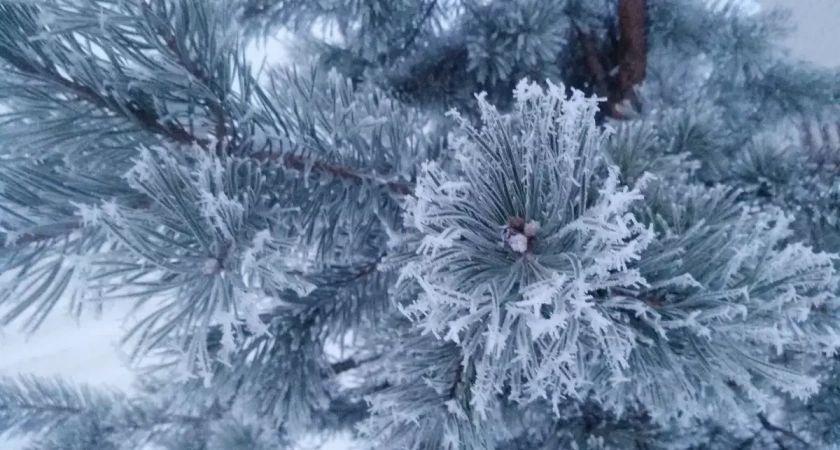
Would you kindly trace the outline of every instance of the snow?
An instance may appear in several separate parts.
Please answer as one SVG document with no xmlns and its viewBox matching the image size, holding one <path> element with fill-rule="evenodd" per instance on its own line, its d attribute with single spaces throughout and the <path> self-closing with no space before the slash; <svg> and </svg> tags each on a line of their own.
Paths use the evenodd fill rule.
<svg viewBox="0 0 840 450">
<path fill-rule="evenodd" d="M 519 253 L 526 253 L 528 246 L 528 239 L 525 235 L 519 234 L 513 234 L 508 238 L 508 242 L 512 250 Z"/>
</svg>

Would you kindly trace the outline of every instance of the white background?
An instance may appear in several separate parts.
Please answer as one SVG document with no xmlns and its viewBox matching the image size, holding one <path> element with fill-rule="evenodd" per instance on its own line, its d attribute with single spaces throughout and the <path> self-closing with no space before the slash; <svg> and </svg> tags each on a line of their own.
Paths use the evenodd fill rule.
<svg viewBox="0 0 840 450">
<path fill-rule="evenodd" d="M 797 57 L 823 65 L 840 69 L 840 15 L 840 0 L 758 0 L 764 7 L 780 7 L 791 10 L 793 20 L 798 26 L 796 32 L 787 40 L 786 44 Z"/>
</svg>

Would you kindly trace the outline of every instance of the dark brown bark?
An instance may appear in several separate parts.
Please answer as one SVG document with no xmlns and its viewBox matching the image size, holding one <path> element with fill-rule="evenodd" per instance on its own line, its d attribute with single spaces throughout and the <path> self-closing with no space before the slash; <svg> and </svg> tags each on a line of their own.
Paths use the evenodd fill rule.
<svg viewBox="0 0 840 450">
<path fill-rule="evenodd" d="M 611 61 L 599 50 L 596 40 L 589 32 L 579 28 L 577 31 L 589 77 L 594 87 L 594 93 L 607 100 L 602 106 L 602 113 L 614 118 L 624 118 L 619 105 L 628 100 L 634 108 L 639 109 L 639 101 L 634 91 L 635 86 L 643 81 L 646 73 L 647 51 L 647 0 L 619 0 L 617 21 L 618 37 L 615 50 L 616 60 Z M 617 68 L 615 77 L 610 75 L 613 68 Z"/>
<path fill-rule="evenodd" d="M 635 86 L 643 81 L 646 73 L 647 41 L 646 30 L 647 0 L 620 0 L 618 13 L 619 43 L 619 67 L 617 88 L 618 101 L 631 100 L 635 107 L 638 101 L 633 90 Z"/>
</svg>

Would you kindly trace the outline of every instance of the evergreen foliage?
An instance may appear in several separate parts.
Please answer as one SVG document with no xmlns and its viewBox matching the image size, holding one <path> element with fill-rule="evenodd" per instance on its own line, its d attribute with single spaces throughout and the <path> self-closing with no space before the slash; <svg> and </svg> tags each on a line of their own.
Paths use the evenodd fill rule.
<svg viewBox="0 0 840 450">
<path fill-rule="evenodd" d="M 840 143 L 836 105 L 840 103 L 840 74 L 808 66 L 785 55 L 776 42 L 788 25 L 783 13 L 749 11 L 741 2 L 688 0 L 0 0 L 0 249 L 2 324 L 35 329 L 66 305 L 76 313 L 110 302 L 127 302 L 140 315 L 124 340 L 138 366 L 148 365 L 132 395 L 33 377 L 0 379 L 0 433 L 32 437 L 26 450 L 291 449 L 306 436 L 350 432 L 364 448 L 423 450 L 626 449 L 803 449 L 840 447 L 836 424 L 840 416 L 840 285 Z M 245 56 L 245 47 L 279 30 L 288 33 L 296 64 L 257 70 Z"/>
</svg>

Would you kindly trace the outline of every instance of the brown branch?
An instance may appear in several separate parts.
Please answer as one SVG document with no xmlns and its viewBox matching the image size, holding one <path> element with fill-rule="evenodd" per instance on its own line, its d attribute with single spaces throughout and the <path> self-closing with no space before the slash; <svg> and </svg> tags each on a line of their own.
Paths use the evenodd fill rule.
<svg viewBox="0 0 840 450">
<path fill-rule="evenodd" d="M 74 231 L 84 228 L 81 220 L 74 219 L 63 222 L 41 226 L 36 228 L 53 228 L 50 233 L 37 229 L 25 231 L 14 231 L 5 233 L 5 238 L 0 233 L 0 249 L 5 248 L 18 247 L 45 242 L 65 237 Z M 139 196 L 127 204 L 132 208 L 142 209 L 151 207 L 153 203 L 151 199 L 145 196 Z"/>
<path fill-rule="evenodd" d="M 328 175 L 357 184 L 368 183 L 378 184 L 385 187 L 390 191 L 398 195 L 410 195 L 413 191 L 412 186 L 408 183 L 392 181 L 379 182 L 357 172 L 351 167 L 333 164 L 321 161 L 308 161 L 302 157 L 293 154 L 266 152 L 259 152 L 248 156 L 248 158 L 260 163 L 281 161 L 284 166 L 290 169 L 317 174 Z M 21 246 L 58 239 L 81 228 L 83 224 L 79 221 L 71 221 L 61 225 L 59 229 L 52 233 L 37 231 L 23 232 L 17 233 L 15 239 L 0 238 L 0 248 L 6 247 Z M 170 139 L 179 144 L 197 144 L 203 148 L 207 149 L 208 142 L 193 136 L 181 127 L 164 126 L 164 124 L 146 122 L 147 129 L 154 133 Z M 88 87 L 59 77 L 52 80 L 64 87 L 71 88 L 86 100 L 99 107 L 113 111 L 115 106 L 102 98 L 99 94 Z M 150 207 L 152 203 L 149 198 L 134 206 L 142 209 Z"/>
<path fill-rule="evenodd" d="M 8 62 L 22 74 L 37 77 L 54 84 L 78 96 L 80 100 L 87 102 L 95 107 L 106 110 L 138 123 L 152 133 L 181 145 L 190 145 L 195 144 L 207 150 L 210 142 L 206 139 L 195 136 L 177 122 L 161 122 L 155 112 L 146 110 L 138 103 L 123 104 L 112 95 L 99 92 L 91 87 L 64 77 L 55 69 L 50 66 L 39 66 L 10 52 L 5 52 L 0 49 L 0 58 Z M 410 195 L 413 190 L 410 184 L 393 181 L 378 182 L 370 177 L 358 173 L 353 168 L 321 161 L 308 161 L 298 155 L 269 152 L 259 152 L 248 157 L 258 162 L 274 162 L 281 161 L 286 168 L 331 176 L 358 184 L 370 182 L 381 185 L 399 195 Z M 81 222 L 75 220 L 63 224 L 51 232 L 33 231 L 24 231 L 16 234 L 15 239 L 9 239 L 8 235 L 4 238 L 0 236 L 0 247 L 22 246 L 60 238 L 82 227 Z M 161 35 L 165 45 L 176 55 L 185 69 L 210 89 L 213 83 L 202 69 L 194 65 L 184 54 L 179 47 L 173 35 L 162 25 L 158 24 L 154 27 Z M 208 105 L 216 120 L 216 155 L 220 154 L 227 131 L 222 104 L 215 101 Z M 152 15 L 148 5 L 143 3 L 144 11 L 153 23 L 160 21 Z M 146 198 L 140 208 L 151 206 L 151 201 Z"/>
<path fill-rule="evenodd" d="M 148 131 L 180 145 L 197 145 L 209 151 L 209 140 L 196 137 L 176 122 L 161 122 L 154 111 L 146 111 L 137 103 L 123 104 L 112 95 L 99 92 L 91 87 L 63 77 L 58 71 L 43 66 L 39 66 L 10 52 L 6 52 L 0 49 L 0 58 L 6 61 L 22 74 L 40 78 L 66 90 L 97 108 L 106 110 L 140 124 Z M 358 184 L 369 182 L 378 184 L 399 195 L 410 195 L 413 190 L 410 184 L 393 181 L 377 182 L 370 177 L 358 173 L 353 168 L 321 161 L 307 161 L 302 157 L 291 154 L 267 152 L 259 152 L 248 156 L 253 160 L 259 162 L 274 162 L 281 161 L 286 168 L 331 176 Z M 0 237 L 0 248 L 4 247 L 21 246 L 58 239 L 82 227 L 81 221 L 74 220 L 63 224 L 51 232 L 35 231 L 25 231 L 17 233 L 7 233 L 6 237 Z M 226 130 L 222 105 L 217 103 L 216 112 L 216 154 L 219 156 Z M 211 83 L 202 70 L 192 65 L 188 60 L 184 59 L 183 63 L 186 69 L 209 87 Z M 170 34 L 165 34 L 163 38 L 176 54 L 182 54 Z M 151 206 L 150 198 L 135 207 L 143 208 Z M 15 235 L 15 239 L 9 239 L 9 234 Z"/>
<path fill-rule="evenodd" d="M 372 182 L 377 185 L 377 181 L 357 172 L 351 167 L 327 163 L 320 161 L 308 161 L 301 157 L 293 154 L 284 153 L 262 152 L 258 152 L 248 156 L 253 160 L 261 162 L 274 161 L 282 161 L 283 165 L 288 168 L 304 172 L 308 171 L 312 173 L 329 175 L 344 180 L 359 184 L 366 182 Z M 410 195 L 413 191 L 412 186 L 407 183 L 392 181 L 384 181 L 378 183 L 393 192 L 399 195 Z"/>
<path fill-rule="evenodd" d="M 0 248 L 23 246 L 44 242 L 63 237 L 65 237 L 74 231 L 81 229 L 83 225 L 82 221 L 77 219 L 73 219 L 62 222 L 42 225 L 26 231 L 15 231 L 5 233 L 5 237 L 0 236 Z M 150 207 L 152 203 L 151 199 L 145 196 L 139 196 L 129 201 L 128 206 L 141 209 Z M 52 228 L 51 232 L 45 232 L 42 228 Z"/>
</svg>

